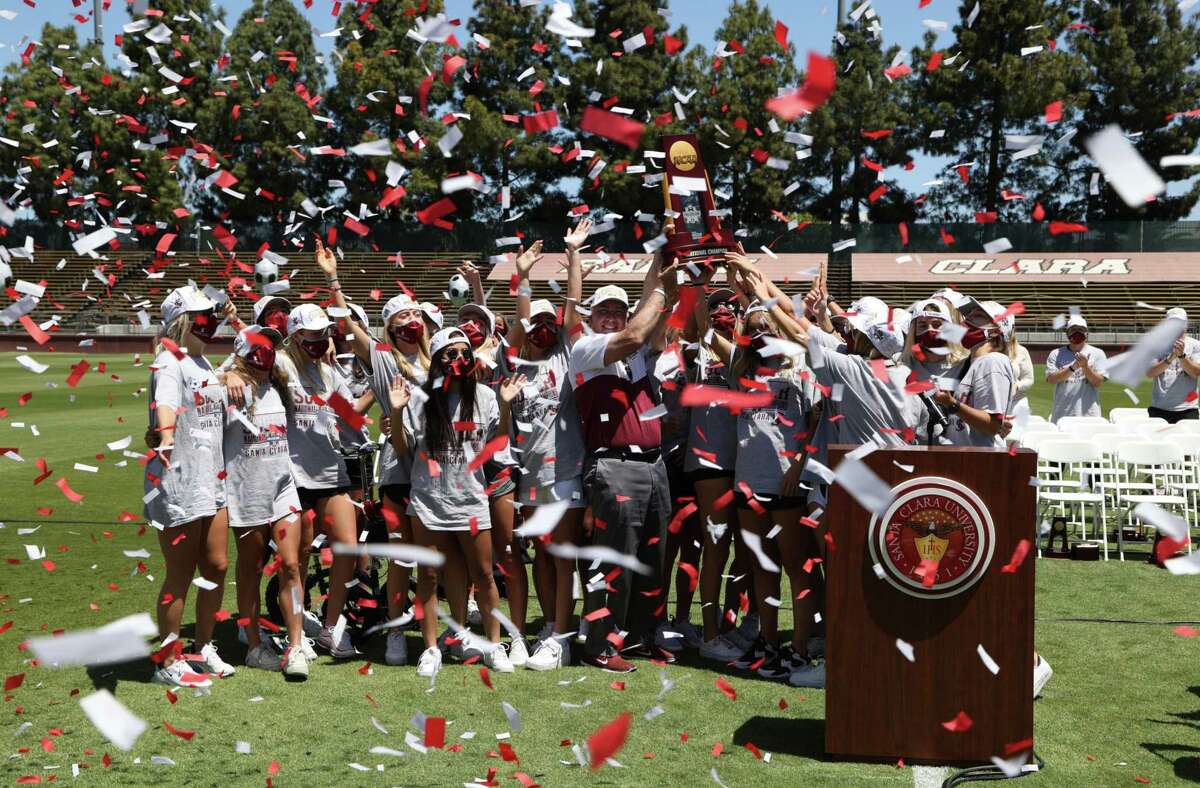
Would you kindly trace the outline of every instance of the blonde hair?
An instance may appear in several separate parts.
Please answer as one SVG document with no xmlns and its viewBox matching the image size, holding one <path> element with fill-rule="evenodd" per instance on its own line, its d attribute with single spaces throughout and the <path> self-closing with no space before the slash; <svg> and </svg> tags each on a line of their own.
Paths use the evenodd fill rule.
<svg viewBox="0 0 1200 788">
<path fill-rule="evenodd" d="M 916 320 L 922 315 L 917 315 L 910 321 L 905 340 L 905 345 L 901 354 L 901 363 L 911 369 L 915 363 L 923 363 L 915 355 L 912 348 L 916 343 Z M 957 343 L 947 340 L 946 345 L 950 352 L 947 356 L 941 357 L 951 364 L 958 363 L 969 356 L 970 352 Z M 955 325 L 961 325 L 957 321 Z"/>
<path fill-rule="evenodd" d="M 316 381 L 320 383 L 320 395 L 323 399 L 332 392 L 334 388 L 333 372 L 324 368 L 329 366 L 321 361 L 314 361 L 304 352 L 293 334 L 284 342 L 284 352 L 291 361 L 300 376 L 299 384 L 303 386 L 307 377 L 309 382 L 313 382 L 313 376 L 308 367 L 315 368 Z"/>
<path fill-rule="evenodd" d="M 156 355 L 160 354 L 168 349 L 162 342 L 163 338 L 168 339 L 181 349 L 185 350 L 186 338 L 192 329 L 192 321 L 189 313 L 185 312 L 178 316 L 160 332 L 158 341 L 155 348 Z"/>
<path fill-rule="evenodd" d="M 274 364 L 268 375 L 268 381 L 280 397 L 286 412 L 290 415 L 293 408 L 293 403 L 288 390 L 289 377 L 285 369 L 278 364 Z M 234 355 L 233 368 L 239 375 L 248 380 L 254 380 L 253 372 L 243 357 Z M 246 409 L 247 416 L 253 417 L 255 402 L 251 402 Z"/>
<path fill-rule="evenodd" d="M 393 338 L 389 319 L 388 323 L 384 327 L 385 342 L 389 347 L 401 375 L 410 382 L 419 383 L 414 366 L 400 349 Z M 421 336 L 417 343 L 419 359 L 424 372 L 428 372 L 431 364 L 431 355 L 429 349 L 429 337 L 427 331 L 423 331 Z M 423 313 L 421 319 L 424 326 L 426 322 Z"/>
<path fill-rule="evenodd" d="M 730 365 L 729 382 L 731 388 L 740 387 L 740 381 L 745 378 L 752 361 L 761 362 L 762 358 L 754 348 L 750 345 L 743 346 L 737 345 L 734 350 Z M 770 332 L 778 337 L 782 332 L 778 323 L 770 312 L 752 314 L 747 320 L 743 330 L 748 330 L 751 319 L 761 315 L 763 320 L 768 324 Z M 782 376 L 796 373 L 794 356 L 782 355 L 783 363 L 778 373 Z"/>
</svg>

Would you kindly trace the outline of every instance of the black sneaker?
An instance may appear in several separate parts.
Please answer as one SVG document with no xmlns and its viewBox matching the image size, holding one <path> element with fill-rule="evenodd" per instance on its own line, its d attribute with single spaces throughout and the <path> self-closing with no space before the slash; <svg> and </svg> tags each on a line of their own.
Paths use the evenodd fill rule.
<svg viewBox="0 0 1200 788">
<path fill-rule="evenodd" d="M 775 647 L 769 645 L 760 637 L 754 641 L 752 646 L 739 658 L 732 663 L 734 667 L 741 670 L 757 670 L 769 657 L 774 656 Z"/>
<path fill-rule="evenodd" d="M 789 644 L 775 651 L 774 655 L 761 665 L 756 672 L 762 678 L 773 680 L 786 680 L 797 669 L 807 663 L 806 659 L 799 656 Z"/>
<path fill-rule="evenodd" d="M 649 645 L 644 642 L 621 649 L 619 655 L 627 659 L 642 659 L 658 661 L 666 663 L 674 663 L 677 655 L 667 650 L 654 645 Z"/>
</svg>

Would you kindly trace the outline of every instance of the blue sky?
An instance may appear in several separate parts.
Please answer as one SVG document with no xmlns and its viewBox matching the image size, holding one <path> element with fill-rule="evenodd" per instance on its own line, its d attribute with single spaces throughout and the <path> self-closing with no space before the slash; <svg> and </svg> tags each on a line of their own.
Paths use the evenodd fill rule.
<svg viewBox="0 0 1200 788">
<path fill-rule="evenodd" d="M 935 0 L 918 10 L 918 0 L 876 0 L 873 4 L 882 19 L 885 47 L 896 44 L 907 50 L 919 41 L 928 28 L 937 28 L 940 21 L 946 23 L 937 40 L 942 47 L 953 43 L 952 29 L 958 18 L 959 3 L 954 0 Z M 91 37 L 92 22 L 76 23 L 73 18 L 76 13 L 88 14 L 93 0 L 82 0 L 84 7 L 76 9 L 69 0 L 38 0 L 35 9 L 18 0 L 0 0 L 0 9 L 17 14 L 12 20 L 0 18 L 0 66 L 14 61 L 25 45 L 23 39 L 36 38 L 45 22 L 76 25 L 81 38 Z M 828 53 L 835 28 L 836 0 L 778 0 L 764 3 L 789 29 L 789 39 L 795 44 L 802 66 L 809 50 Z M 673 23 L 687 25 L 691 42 L 714 47 L 713 37 L 725 14 L 728 2 L 697 0 L 676 0 L 671 5 Z M 939 177 L 949 160 L 917 155 L 912 172 L 890 173 L 908 190 L 920 193 L 922 183 Z M 312 25 L 316 34 L 334 29 L 333 0 L 314 0 L 308 10 L 297 0 L 295 4 Z M 125 0 L 112 0 L 112 8 L 104 17 L 104 40 L 111 55 L 113 38 L 130 19 Z M 250 3 L 246 0 L 214 0 L 214 5 L 225 9 L 225 23 L 231 28 Z M 447 16 L 465 20 L 471 16 L 472 0 L 446 0 Z M 321 51 L 329 53 L 335 38 L 317 38 Z M 846 0 L 847 14 L 860 0 Z M 1200 206 L 1190 218 L 1200 218 Z M 1200 4 L 1190 12 L 1200 12 Z M 544 6 L 552 0 L 542 0 Z"/>
</svg>

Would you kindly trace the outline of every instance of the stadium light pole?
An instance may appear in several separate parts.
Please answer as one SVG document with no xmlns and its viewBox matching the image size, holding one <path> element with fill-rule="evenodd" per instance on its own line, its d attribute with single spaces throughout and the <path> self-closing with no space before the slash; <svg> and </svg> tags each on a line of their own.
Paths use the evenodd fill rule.
<svg viewBox="0 0 1200 788">
<path fill-rule="evenodd" d="M 102 12 L 101 8 L 102 4 L 102 0 L 93 0 L 93 16 L 94 38 L 95 43 L 101 47 L 101 50 L 103 46 L 102 35 Z"/>
</svg>

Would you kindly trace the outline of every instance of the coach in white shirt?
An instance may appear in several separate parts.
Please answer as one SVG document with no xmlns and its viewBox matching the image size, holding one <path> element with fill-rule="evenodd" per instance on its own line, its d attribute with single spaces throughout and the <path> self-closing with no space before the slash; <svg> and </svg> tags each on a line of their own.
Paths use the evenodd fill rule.
<svg viewBox="0 0 1200 788">
<path fill-rule="evenodd" d="M 1162 358 L 1147 371 L 1147 377 L 1152 379 L 1152 402 L 1148 410 L 1150 417 L 1160 417 L 1172 424 L 1182 420 L 1200 418 L 1197 401 L 1197 379 L 1200 375 L 1200 341 L 1186 334 L 1187 314 L 1184 309 L 1176 307 L 1167 311 L 1166 317 L 1181 320 L 1184 328 L 1168 355 Z"/>
<path fill-rule="evenodd" d="M 1088 329 L 1086 320 L 1081 315 L 1073 315 L 1067 320 L 1066 329 L 1068 345 L 1057 348 L 1049 354 L 1045 367 L 1045 381 L 1055 385 L 1051 422 L 1057 422 L 1062 416 L 1100 416 L 1099 387 L 1107 377 L 1099 370 L 1107 357 L 1104 351 L 1087 343 Z"/>
</svg>

